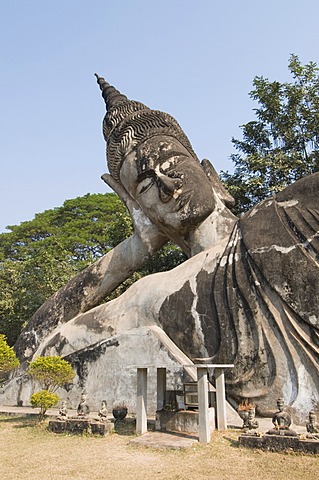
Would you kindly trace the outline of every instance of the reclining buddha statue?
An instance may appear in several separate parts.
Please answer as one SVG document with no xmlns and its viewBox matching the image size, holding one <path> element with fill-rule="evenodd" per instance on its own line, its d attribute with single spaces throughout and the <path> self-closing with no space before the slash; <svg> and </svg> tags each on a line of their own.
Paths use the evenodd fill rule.
<svg viewBox="0 0 319 480">
<path fill-rule="evenodd" d="M 208 160 L 199 161 L 187 137 L 175 119 L 165 113 L 153 110 L 139 102 L 130 100 L 97 74 L 97 79 L 106 107 L 106 114 L 103 121 L 103 132 L 107 147 L 108 173 L 101 177 L 120 197 L 127 207 L 133 220 L 134 234 L 75 277 L 40 307 L 21 334 L 15 347 L 22 365 L 38 355 L 57 354 L 67 357 L 94 348 L 107 340 L 142 327 L 155 328 L 161 331 L 188 357 L 209 357 L 212 363 L 235 364 L 226 376 L 227 395 L 235 405 L 248 398 L 254 402 L 258 413 L 266 412 L 277 398 L 282 397 L 290 410 L 304 416 L 311 410 L 316 410 L 319 400 L 319 264 L 318 203 L 319 173 L 303 178 L 272 197 L 265 200 L 239 219 L 229 211 L 234 201 L 222 185 L 216 172 Z M 108 303 L 100 302 L 168 241 L 174 242 L 187 254 L 188 260 L 172 270 L 144 277 L 131 286 L 124 294 Z"/>
</svg>

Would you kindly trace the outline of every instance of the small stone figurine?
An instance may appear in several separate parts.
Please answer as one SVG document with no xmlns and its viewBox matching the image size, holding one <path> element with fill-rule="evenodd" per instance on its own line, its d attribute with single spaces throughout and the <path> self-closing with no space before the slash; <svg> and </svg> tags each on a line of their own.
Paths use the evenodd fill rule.
<svg viewBox="0 0 319 480">
<path fill-rule="evenodd" d="M 267 434 L 274 435 L 293 436 L 297 436 L 297 433 L 293 430 L 290 429 L 291 421 L 291 415 L 283 410 L 284 408 L 284 400 L 280 397 L 277 402 L 278 411 L 273 415 L 272 420 L 273 425 L 274 423 L 274 428 L 268 431 Z"/>
<path fill-rule="evenodd" d="M 309 420 L 306 424 L 306 428 L 308 433 L 306 437 L 309 438 L 316 439 L 314 440 L 319 440 L 319 425 L 317 422 L 317 417 L 314 411 L 310 411 L 309 414 Z"/>
<path fill-rule="evenodd" d="M 90 412 L 89 405 L 88 407 L 87 400 L 87 396 L 85 392 L 83 392 L 81 396 L 81 400 L 79 404 L 77 409 L 77 413 L 79 417 L 86 417 Z"/>
<path fill-rule="evenodd" d="M 246 431 L 249 430 L 253 430 L 257 428 L 258 428 L 259 424 L 255 419 L 255 406 L 253 403 L 249 403 L 248 399 L 247 398 L 244 402 L 239 405 L 237 411 L 240 417 L 243 421 L 243 424 L 242 429 Z"/>
<path fill-rule="evenodd" d="M 65 401 L 62 401 L 59 411 L 59 414 L 57 418 L 60 420 L 66 420 L 67 418 L 67 412 L 68 414 L 67 406 Z"/>
<path fill-rule="evenodd" d="M 249 410 L 248 411 L 248 417 L 245 423 L 245 427 L 244 427 L 247 431 L 248 433 L 252 431 L 253 431 L 259 427 L 259 423 L 255 418 L 255 409 L 253 408 Z"/>
<path fill-rule="evenodd" d="M 107 417 L 108 415 L 107 404 L 105 400 L 103 400 L 101 404 L 101 407 L 98 413 L 99 419 L 99 420 L 103 422 L 107 422 L 108 421 Z"/>
</svg>

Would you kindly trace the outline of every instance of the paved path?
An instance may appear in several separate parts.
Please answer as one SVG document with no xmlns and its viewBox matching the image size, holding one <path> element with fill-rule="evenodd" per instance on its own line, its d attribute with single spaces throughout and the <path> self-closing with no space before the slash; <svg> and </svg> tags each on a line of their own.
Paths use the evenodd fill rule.
<svg viewBox="0 0 319 480">
<path fill-rule="evenodd" d="M 10 415 L 25 416 L 31 416 L 38 415 L 39 411 L 39 409 L 38 408 L 26 407 L 8 406 L 4 406 L 0 405 L 0 414 Z M 58 416 L 60 410 L 56 409 L 49 409 L 46 414 L 50 417 L 54 417 Z M 77 414 L 76 410 L 68 410 L 70 416 L 76 416 Z"/>
<path fill-rule="evenodd" d="M 188 448 L 195 443 L 198 443 L 198 438 L 195 436 L 177 433 L 173 432 L 151 431 L 144 434 L 130 441 L 129 443 L 135 445 L 163 449 L 181 449 Z"/>
</svg>

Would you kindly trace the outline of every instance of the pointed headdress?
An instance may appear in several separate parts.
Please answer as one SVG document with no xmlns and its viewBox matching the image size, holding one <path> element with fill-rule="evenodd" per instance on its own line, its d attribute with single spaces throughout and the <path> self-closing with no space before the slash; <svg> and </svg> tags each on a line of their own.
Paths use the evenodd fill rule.
<svg viewBox="0 0 319 480">
<path fill-rule="evenodd" d="M 107 112 L 103 121 L 103 133 L 107 146 L 107 162 L 109 171 L 113 178 L 120 182 L 120 169 L 124 160 L 124 156 L 145 140 L 156 135 L 168 135 L 178 139 L 191 154 L 194 158 L 198 160 L 187 137 L 175 119 L 166 113 L 151 109 L 139 102 L 129 99 L 114 87 L 107 83 L 105 79 L 95 74 L 105 102 Z"/>
</svg>

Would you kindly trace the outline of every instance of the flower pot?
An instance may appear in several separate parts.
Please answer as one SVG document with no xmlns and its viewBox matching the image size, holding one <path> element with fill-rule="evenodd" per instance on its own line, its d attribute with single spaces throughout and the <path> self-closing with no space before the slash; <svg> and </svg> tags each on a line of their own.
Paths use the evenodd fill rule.
<svg viewBox="0 0 319 480">
<path fill-rule="evenodd" d="M 123 420 L 126 416 L 128 412 L 127 407 L 114 407 L 112 411 L 113 416 L 115 419 L 116 420 Z"/>
</svg>

